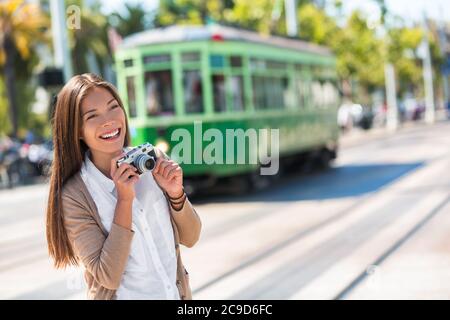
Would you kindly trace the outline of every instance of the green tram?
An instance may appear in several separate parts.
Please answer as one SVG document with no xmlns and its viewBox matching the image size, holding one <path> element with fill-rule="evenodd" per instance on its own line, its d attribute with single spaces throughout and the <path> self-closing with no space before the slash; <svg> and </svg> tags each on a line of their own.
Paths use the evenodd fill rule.
<svg viewBox="0 0 450 320">
<path fill-rule="evenodd" d="M 280 167 L 287 161 L 313 154 L 326 163 L 336 156 L 338 133 L 336 114 L 339 103 L 335 59 L 328 49 L 302 41 L 279 37 L 263 36 L 253 32 L 218 25 L 212 26 L 175 26 L 136 33 L 124 39 L 115 56 L 118 88 L 128 114 L 133 146 L 147 141 L 160 148 L 173 157 L 172 148 L 181 141 L 174 141 L 172 134 L 178 129 L 186 130 L 194 137 L 190 143 L 190 154 L 201 152 L 209 142 L 194 136 L 199 133 L 195 126 L 201 124 L 203 132 L 211 128 L 219 129 L 225 138 L 227 129 L 258 129 L 279 128 L 279 145 Z M 186 182 L 191 187 L 208 187 L 222 177 L 251 177 L 250 181 L 258 176 L 259 163 L 226 164 L 224 159 L 224 164 L 188 163 L 181 162 Z M 255 148 L 250 141 L 248 148 Z M 222 146 L 226 154 L 226 142 Z"/>
</svg>

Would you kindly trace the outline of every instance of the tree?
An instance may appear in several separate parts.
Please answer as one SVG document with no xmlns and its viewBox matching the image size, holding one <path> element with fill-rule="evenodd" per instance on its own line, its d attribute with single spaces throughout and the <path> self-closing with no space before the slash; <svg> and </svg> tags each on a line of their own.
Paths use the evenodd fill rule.
<svg viewBox="0 0 450 320">
<path fill-rule="evenodd" d="M 69 0 L 67 5 L 75 5 L 81 8 L 81 24 L 80 29 L 69 29 L 69 35 L 74 73 L 79 74 L 87 72 L 96 72 L 101 74 L 105 66 L 110 64 L 112 59 L 110 51 L 108 47 L 108 41 L 107 34 L 108 22 L 107 17 L 100 13 L 101 4 L 97 1 L 91 1 L 89 6 L 83 4 L 84 0 Z M 98 70 L 93 70 L 93 63 L 100 68 Z"/>
<path fill-rule="evenodd" d="M 153 12 L 149 13 L 145 11 L 144 7 L 139 3 L 133 4 L 125 4 L 126 12 L 124 13 L 114 12 L 109 16 L 108 20 L 111 26 L 115 28 L 122 37 L 145 30 L 151 27 L 153 22 L 155 13 Z"/>
<path fill-rule="evenodd" d="M 272 34 L 280 32 L 280 27 L 284 29 L 284 18 L 280 26 L 280 22 L 282 17 L 284 0 L 234 0 L 234 6 L 229 8 L 224 11 L 224 17 L 229 23 L 253 30 L 263 34 Z"/>
<path fill-rule="evenodd" d="M 418 48 L 422 41 L 423 35 L 423 31 L 419 28 L 413 28 L 400 27 L 396 28 L 391 28 L 388 32 L 389 38 L 390 40 L 388 44 L 386 60 L 395 65 L 399 92 L 401 94 L 408 91 L 415 91 L 417 87 L 421 84 L 423 78 L 422 74 L 421 65 L 416 53 Z"/>
<path fill-rule="evenodd" d="M 159 11 L 156 18 L 156 26 L 164 26 L 176 24 L 185 24 L 202 25 L 214 22 L 222 23 L 226 22 L 224 18 L 224 10 L 233 7 L 233 0 L 211 0 L 207 1 L 201 0 L 161 0 L 160 3 Z"/>
<path fill-rule="evenodd" d="M 22 0 L 8 0 L 0 3 L 0 66 L 3 72 L 12 127 L 12 135 L 17 136 L 19 123 L 18 106 L 16 96 L 17 92 L 16 87 L 16 72 L 17 74 L 16 61 L 19 59 L 29 59 L 32 55 L 32 48 L 41 41 L 47 41 L 45 30 L 49 27 L 49 22 L 47 18 L 41 11 L 37 5 L 27 3 Z"/>
</svg>

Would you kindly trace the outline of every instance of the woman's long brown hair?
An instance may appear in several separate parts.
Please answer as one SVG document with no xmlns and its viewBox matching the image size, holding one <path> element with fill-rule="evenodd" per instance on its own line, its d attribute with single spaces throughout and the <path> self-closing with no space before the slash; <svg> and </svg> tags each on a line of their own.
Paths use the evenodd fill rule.
<svg viewBox="0 0 450 320">
<path fill-rule="evenodd" d="M 63 87 L 58 95 L 52 122 L 52 130 L 54 150 L 50 178 L 50 187 L 47 207 L 46 226 L 46 232 L 49 254 L 53 258 L 55 267 L 60 268 L 72 265 L 78 265 L 78 260 L 69 241 L 64 225 L 61 193 L 65 182 L 80 170 L 88 147 L 80 138 L 80 133 L 82 125 L 81 103 L 93 87 L 101 87 L 108 90 L 125 112 L 122 102 L 115 87 L 97 75 L 89 73 L 75 76 Z M 130 140 L 128 121 L 126 119 L 126 134 L 124 146 L 129 146 Z"/>
</svg>

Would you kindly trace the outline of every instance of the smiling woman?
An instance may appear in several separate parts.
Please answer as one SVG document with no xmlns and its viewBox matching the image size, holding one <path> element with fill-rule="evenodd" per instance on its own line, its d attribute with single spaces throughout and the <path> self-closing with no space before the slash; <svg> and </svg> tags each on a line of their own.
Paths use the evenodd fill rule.
<svg viewBox="0 0 450 320">
<path fill-rule="evenodd" d="M 191 299 L 191 294 L 187 272 L 181 260 L 179 244 L 191 247 L 198 241 L 202 223 L 183 190 L 183 178 L 181 168 L 160 151 L 156 149 L 158 161 L 153 171 L 139 174 L 134 166 L 125 163 L 118 166 L 117 161 L 126 152 L 130 141 L 128 123 L 122 102 L 113 85 L 92 74 L 74 76 L 64 87 L 58 95 L 53 122 L 54 160 L 52 164 L 47 212 L 47 239 L 49 252 L 57 267 L 82 264 L 85 268 L 85 277 L 88 287 L 88 297 L 92 299 Z"/>
</svg>

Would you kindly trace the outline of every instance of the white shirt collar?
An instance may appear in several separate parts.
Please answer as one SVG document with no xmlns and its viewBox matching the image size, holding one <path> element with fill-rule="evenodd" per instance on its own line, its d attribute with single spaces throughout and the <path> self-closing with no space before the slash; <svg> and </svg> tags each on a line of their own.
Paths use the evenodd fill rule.
<svg viewBox="0 0 450 320">
<path fill-rule="evenodd" d="M 115 189 L 115 185 L 113 181 L 102 173 L 89 158 L 90 153 L 89 149 L 85 154 L 84 164 L 86 172 L 89 178 L 92 178 L 99 182 L 97 183 L 108 190 L 108 192 L 113 192 Z"/>
</svg>

